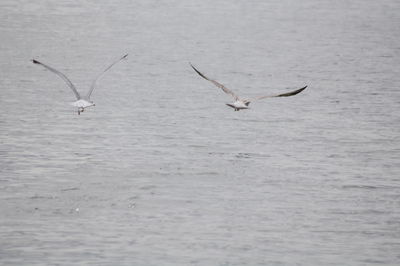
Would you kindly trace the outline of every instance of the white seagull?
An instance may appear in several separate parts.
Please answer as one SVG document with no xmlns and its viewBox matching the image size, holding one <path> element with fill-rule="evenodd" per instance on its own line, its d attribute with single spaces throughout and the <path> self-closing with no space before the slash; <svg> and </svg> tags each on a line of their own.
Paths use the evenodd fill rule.
<svg viewBox="0 0 400 266">
<path fill-rule="evenodd" d="M 235 102 L 227 104 L 226 105 L 233 108 L 236 112 L 237 111 L 244 109 L 249 109 L 249 104 L 253 101 L 262 99 L 266 98 L 279 97 L 286 97 L 295 95 L 301 92 L 308 87 L 306 86 L 301 88 L 290 92 L 281 94 L 265 96 L 262 96 L 251 99 L 242 99 L 238 96 L 232 91 L 220 83 L 214 80 L 210 79 L 200 72 L 190 63 L 190 66 L 203 78 L 211 82 L 216 86 L 222 89 L 225 93 L 229 94 L 234 98 Z"/>
<path fill-rule="evenodd" d="M 76 88 L 73 84 L 64 74 L 53 68 L 38 61 L 34 59 L 31 61 L 35 64 L 39 64 L 41 65 L 52 72 L 56 74 L 63 79 L 70 88 L 71 88 L 77 99 L 77 101 L 73 102 L 72 105 L 76 107 L 78 107 L 78 114 L 79 116 L 81 112 L 84 112 L 85 108 L 92 107 L 90 106 L 95 106 L 94 102 L 90 100 L 90 97 L 92 93 L 95 88 L 97 80 L 107 71 L 113 66 L 120 61 L 128 56 L 128 54 L 127 54 L 123 56 L 106 68 L 103 72 L 98 75 L 92 83 L 87 95 L 82 97 L 79 93 Z"/>
</svg>

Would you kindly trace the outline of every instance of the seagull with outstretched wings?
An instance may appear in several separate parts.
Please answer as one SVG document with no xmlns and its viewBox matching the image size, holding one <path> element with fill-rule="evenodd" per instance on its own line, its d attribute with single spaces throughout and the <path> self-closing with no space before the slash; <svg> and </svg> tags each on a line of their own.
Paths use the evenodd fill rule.
<svg viewBox="0 0 400 266">
<path fill-rule="evenodd" d="M 101 73 L 96 77 L 91 86 L 88 92 L 85 96 L 81 96 L 74 85 L 64 74 L 57 70 L 53 68 L 34 59 L 31 61 L 35 64 L 37 64 L 41 65 L 52 72 L 56 74 L 65 81 L 67 85 L 71 88 L 76 97 L 76 101 L 72 103 L 73 106 L 78 107 L 78 115 L 82 112 L 84 112 L 85 108 L 92 107 L 90 106 L 95 106 L 94 102 L 90 100 L 90 97 L 92 93 L 96 86 L 96 83 L 101 76 L 113 66 L 120 61 L 124 59 L 129 55 L 127 53 L 109 66 Z"/>
<path fill-rule="evenodd" d="M 249 109 L 249 104 L 253 101 L 259 100 L 267 98 L 280 97 L 286 97 L 295 95 L 301 92 L 307 88 L 307 86 L 305 86 L 299 89 L 285 93 L 273 95 L 263 96 L 258 97 L 251 99 L 242 99 L 232 91 L 226 87 L 222 84 L 214 80 L 210 79 L 203 74 L 198 70 L 191 64 L 190 65 L 194 70 L 197 74 L 198 74 L 203 78 L 211 82 L 216 86 L 221 89 L 227 94 L 231 95 L 234 98 L 235 102 L 226 104 L 226 105 L 231 107 L 236 111 L 238 111 L 244 109 Z"/>
</svg>

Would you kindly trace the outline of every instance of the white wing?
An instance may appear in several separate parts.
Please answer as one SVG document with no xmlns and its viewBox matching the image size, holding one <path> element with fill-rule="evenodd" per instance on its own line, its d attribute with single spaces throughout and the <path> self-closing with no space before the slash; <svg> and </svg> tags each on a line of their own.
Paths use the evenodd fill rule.
<svg viewBox="0 0 400 266">
<path fill-rule="evenodd" d="M 77 100 L 81 99 L 80 95 L 77 90 L 76 88 L 70 80 L 62 73 L 55 69 L 40 62 L 34 59 L 31 61 L 35 64 L 39 64 L 41 65 L 52 72 L 56 74 L 63 79 L 72 90 L 74 93 L 77 99 Z"/>
<path fill-rule="evenodd" d="M 200 72 L 191 64 L 190 65 L 196 72 L 198 74 L 205 79 L 211 82 L 216 86 L 219 88 L 220 88 L 226 93 L 232 95 L 235 100 L 239 100 L 239 97 L 232 91 L 226 87 L 222 84 L 214 80 L 208 78 Z"/>
<path fill-rule="evenodd" d="M 92 83 L 90 90 L 89 90 L 87 95 L 86 96 L 87 99 L 90 99 L 90 97 L 96 85 L 97 80 L 107 71 L 113 66 L 120 61 L 124 59 L 129 55 L 127 54 L 123 56 L 116 61 L 114 62 L 109 66 L 101 73 L 100 73 Z"/>
</svg>

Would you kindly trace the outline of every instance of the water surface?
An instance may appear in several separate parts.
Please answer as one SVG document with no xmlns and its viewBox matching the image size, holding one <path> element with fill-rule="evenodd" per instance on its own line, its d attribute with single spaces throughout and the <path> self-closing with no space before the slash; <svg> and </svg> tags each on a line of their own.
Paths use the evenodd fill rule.
<svg viewBox="0 0 400 266">
<path fill-rule="evenodd" d="M 0 129 L 0 265 L 265 265 L 398 265 L 400 258 L 400 114 L 399 109 L 400 3 L 394 0 L 380 1 L 294 1 L 155 1 L 15 1 L 3 0 L 0 4 L 0 70 Z M 129 59 L 115 66 L 102 78 L 92 96 L 96 105 L 79 116 L 68 103 L 74 101 L 74 95 L 58 76 L 30 62 L 33 57 L 66 73 L 84 95 L 93 79 L 111 62 L 125 53 L 129 53 Z M 251 110 L 234 112 L 224 104 L 232 99 L 193 72 L 188 62 L 241 95 L 250 97 L 283 92 L 305 85 L 310 87 L 295 97 L 266 100 L 251 104 Z"/>
</svg>

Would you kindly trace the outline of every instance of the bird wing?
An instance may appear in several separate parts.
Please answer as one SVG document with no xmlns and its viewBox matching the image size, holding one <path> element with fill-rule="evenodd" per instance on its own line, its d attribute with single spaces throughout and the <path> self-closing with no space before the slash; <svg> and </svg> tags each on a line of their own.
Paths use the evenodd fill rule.
<svg viewBox="0 0 400 266">
<path fill-rule="evenodd" d="M 306 86 L 304 87 L 303 87 L 299 89 L 292 91 L 291 91 L 287 93 L 278 94 L 276 95 L 262 96 L 252 99 L 253 100 L 260 100 L 265 98 L 282 97 L 286 97 L 295 95 L 301 92 L 307 88 L 307 86 Z M 250 102 L 250 100 L 246 100 L 249 102 Z"/>
<path fill-rule="evenodd" d="M 78 101 L 81 97 L 76 88 L 73 84 L 64 74 L 53 68 L 38 61 L 34 59 L 31 61 L 35 64 L 39 64 L 46 68 L 52 72 L 56 74 L 63 79 L 72 90 L 76 97 Z"/>
<path fill-rule="evenodd" d="M 216 86 L 219 88 L 220 88 L 226 93 L 232 95 L 235 100 L 239 100 L 239 97 L 232 91 L 226 87 L 222 84 L 214 80 L 208 78 L 200 72 L 191 64 L 190 65 L 197 73 L 198 74 L 205 79 L 211 82 Z"/>
<path fill-rule="evenodd" d="M 91 87 L 88 92 L 86 96 L 87 100 L 88 98 L 89 100 L 92 93 L 95 88 L 97 80 L 107 71 L 113 66 L 120 61 L 124 59 L 129 55 L 127 54 L 126 54 L 120 58 L 116 61 L 114 62 L 109 66 L 102 72 L 98 75 L 92 83 Z"/>
</svg>

